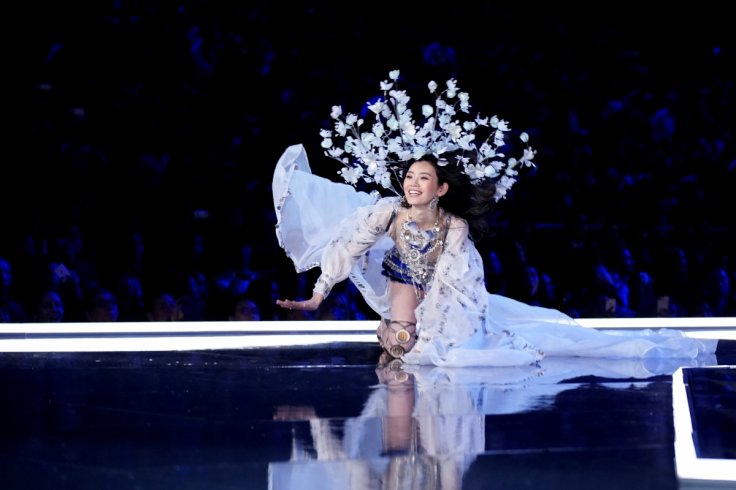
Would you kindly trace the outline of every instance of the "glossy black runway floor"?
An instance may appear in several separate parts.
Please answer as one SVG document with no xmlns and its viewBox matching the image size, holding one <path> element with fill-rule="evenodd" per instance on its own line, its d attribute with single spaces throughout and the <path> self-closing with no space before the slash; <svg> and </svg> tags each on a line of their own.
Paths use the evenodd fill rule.
<svg viewBox="0 0 736 490">
<path fill-rule="evenodd" d="M 673 373 L 683 367 L 691 406 L 696 407 L 697 446 L 708 458 L 735 459 L 734 369 L 736 352 L 732 341 L 722 341 L 718 355 L 703 362 L 546 359 L 537 367 L 473 369 L 421 368 L 383 362 L 377 344 L 365 342 L 301 346 L 158 352 L 7 352 L 0 354 L 0 388 L 3 392 L 0 485 L 3 489 L 87 488 L 94 489 L 533 489 L 670 489 L 687 486 L 677 479 L 673 414 Z"/>
</svg>

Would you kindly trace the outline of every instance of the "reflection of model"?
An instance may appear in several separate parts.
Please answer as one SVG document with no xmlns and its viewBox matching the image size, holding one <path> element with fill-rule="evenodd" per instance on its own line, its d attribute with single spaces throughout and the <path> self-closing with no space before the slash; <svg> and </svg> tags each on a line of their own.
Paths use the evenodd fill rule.
<svg viewBox="0 0 736 490">
<path fill-rule="evenodd" d="M 305 451 L 293 450 L 291 462 L 273 463 L 269 466 L 269 488 L 276 490 L 312 488 L 329 489 L 359 488 L 364 489 L 460 489 L 463 475 L 476 456 L 484 450 L 484 416 L 471 410 L 473 406 L 465 401 L 463 412 L 433 413 L 439 402 L 425 400 L 433 394 L 427 390 L 419 397 L 413 374 L 402 371 L 400 360 L 393 363 L 380 365 L 376 372 L 381 384 L 374 389 L 359 417 L 345 420 L 341 439 L 331 420 L 317 418 L 313 411 L 310 419 L 311 441 L 295 441 L 294 449 L 311 443 L 316 453 L 316 459 L 305 457 Z M 281 407 L 279 414 L 290 411 Z"/>
<path fill-rule="evenodd" d="M 349 114 L 343 121 L 340 108 L 334 108 L 335 133 L 325 132 L 323 146 L 346 166 L 342 173 L 350 184 L 363 180 L 388 187 L 400 181 L 402 197 L 385 197 L 356 191 L 352 186 L 335 183 L 312 175 L 303 146 L 289 147 L 278 162 L 273 179 L 274 201 L 278 217 L 277 236 L 299 272 L 318 265 L 322 272 L 309 300 L 280 300 L 276 303 L 285 308 L 315 310 L 337 282 L 350 278 L 382 320 L 377 333 L 385 350 L 409 363 L 451 366 L 513 366 L 533 363 L 548 355 L 607 357 L 693 357 L 715 348 L 715 343 L 695 341 L 678 332 L 611 335 L 581 327 L 560 311 L 530 306 L 486 292 L 482 261 L 472 239 L 482 232 L 485 216 L 512 185 L 520 167 L 530 165 L 535 152 L 527 147 L 517 159 L 504 155 L 506 122 L 496 118 L 459 121 L 457 115 L 468 110 L 468 98 L 451 79 L 433 108 L 422 108 L 427 120 L 423 126 L 416 126 L 406 105 L 409 99 L 403 91 L 391 90 L 392 82 L 383 82 L 387 97 L 371 106 L 379 121 L 360 132 L 361 119 Z M 492 126 L 490 137 L 476 143 L 475 129 Z M 341 147 L 332 146 L 335 138 L 346 139 Z"/>
<path fill-rule="evenodd" d="M 269 466 L 270 488 L 275 490 L 311 488 L 332 489 L 355 488 L 377 489 L 384 488 L 460 488 L 463 476 L 477 456 L 486 451 L 486 415 L 519 413 L 550 408 L 559 392 L 577 388 L 578 384 L 563 381 L 592 376 L 605 380 L 623 379 L 644 381 L 651 377 L 670 374 L 681 365 L 675 362 L 655 364 L 639 359 L 622 359 L 568 358 L 546 358 L 538 365 L 496 368 L 451 368 L 402 364 L 399 360 L 380 365 L 376 370 L 380 384 L 374 388 L 359 417 L 346 419 L 342 425 L 335 419 L 320 419 L 314 410 L 279 408 L 277 419 L 310 419 L 310 440 L 295 440 L 291 461 L 274 463 Z M 627 382 L 606 385 L 627 389 L 632 385 Z M 315 456 L 298 449 L 312 445 Z M 696 366 L 696 361 L 684 361 L 684 365 Z"/>
</svg>

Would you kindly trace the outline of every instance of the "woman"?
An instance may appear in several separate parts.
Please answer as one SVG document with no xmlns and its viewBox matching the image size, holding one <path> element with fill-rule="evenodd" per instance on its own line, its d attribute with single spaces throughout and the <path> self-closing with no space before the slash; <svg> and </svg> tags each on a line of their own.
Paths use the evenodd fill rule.
<svg viewBox="0 0 736 490">
<path fill-rule="evenodd" d="M 299 145 L 288 148 L 279 162 L 274 178 L 274 195 L 279 222 L 277 232 L 281 244 L 294 261 L 298 271 L 308 270 L 310 264 L 318 264 L 323 270 L 308 300 L 276 300 L 279 306 L 290 309 L 312 311 L 317 309 L 336 283 L 348 278 L 353 281 L 368 303 L 382 318 L 379 333 L 383 346 L 393 355 L 408 363 L 450 366 L 517 366 L 536 362 L 546 355 L 624 358 L 661 357 L 692 358 L 714 352 L 715 342 L 692 339 L 674 331 L 642 332 L 619 335 L 608 334 L 577 325 L 573 319 L 556 310 L 531 306 L 486 292 L 481 258 L 471 239 L 471 224 L 476 224 L 483 208 L 470 206 L 481 192 L 464 186 L 455 166 L 439 166 L 435 157 L 427 155 L 410 164 L 403 182 L 405 199 L 366 194 L 311 174 L 304 148 Z M 466 220 L 447 209 L 467 195 Z"/>
<path fill-rule="evenodd" d="M 382 319 L 377 332 L 382 345 L 390 354 L 408 363 L 448 366 L 517 366 L 534 363 L 546 355 L 604 357 L 673 357 L 692 358 L 715 351 L 716 342 L 693 340 L 679 332 L 667 331 L 619 335 L 607 334 L 579 326 L 572 318 L 556 310 L 531 306 L 500 296 L 486 293 L 482 260 L 472 240 L 483 231 L 484 218 L 515 181 L 518 167 L 531 165 L 534 152 L 528 147 L 520 159 L 505 157 L 503 132 L 508 131 L 507 123 L 495 117 L 462 122 L 455 115 L 468 109 L 468 95 L 458 91 L 455 80 L 449 80 L 445 91 L 437 97 L 434 109 L 425 105 L 422 110 L 427 119 L 423 126 L 416 126 L 407 105 L 409 98 L 389 82 L 381 82 L 387 97 L 369 106 L 377 118 L 369 133 L 358 132 L 363 120 L 351 114 L 341 119 L 342 109 L 334 106 L 335 134 L 323 131 L 323 147 L 346 166 L 341 175 L 354 186 L 360 179 L 390 188 L 394 176 L 402 182 L 401 198 L 361 192 L 348 185 L 335 183 L 312 174 L 302 145 L 289 147 L 278 162 L 273 179 L 274 202 L 278 221 L 276 231 L 280 244 L 294 262 L 298 273 L 319 265 L 322 271 L 309 300 L 277 300 L 277 305 L 289 309 L 315 311 L 337 282 L 350 278 L 370 306 Z M 477 146 L 475 129 L 488 126 L 495 129 Z M 340 147 L 333 146 L 332 138 L 346 139 Z M 428 86 L 433 94 L 437 85 L 432 82 Z M 528 138 L 523 132 L 520 138 L 525 144 Z M 397 70 L 389 78 L 398 80 Z"/>
</svg>

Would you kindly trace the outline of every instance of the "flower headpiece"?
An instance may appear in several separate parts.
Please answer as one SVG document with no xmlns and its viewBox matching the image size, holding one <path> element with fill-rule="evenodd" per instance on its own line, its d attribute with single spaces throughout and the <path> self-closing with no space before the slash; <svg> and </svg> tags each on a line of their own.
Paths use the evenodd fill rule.
<svg viewBox="0 0 736 490">
<path fill-rule="evenodd" d="M 505 145 L 505 133 L 510 131 L 508 122 L 495 116 L 482 118 L 478 115 L 472 120 L 468 115 L 470 106 L 468 93 L 459 91 L 456 80 L 451 79 L 446 82 L 446 89 L 435 96 L 435 105 L 422 105 L 423 124 L 417 124 L 408 105 L 410 98 L 405 91 L 394 88 L 401 72 L 394 70 L 389 73 L 389 79 L 380 84 L 385 97 L 373 103 L 368 102 L 368 108 L 375 116 L 375 120 L 367 131 L 360 131 L 365 121 L 355 114 L 349 113 L 343 118 L 342 106 L 332 106 L 331 116 L 335 121 L 334 130 L 324 129 L 319 132 L 323 139 L 321 146 L 326 149 L 324 154 L 339 161 L 345 166 L 339 172 L 347 183 L 356 185 L 361 178 L 364 182 L 378 184 L 398 194 L 392 183 L 392 175 L 398 178 L 399 164 L 429 154 L 436 155 L 440 165 L 458 164 L 475 184 L 490 178 L 496 185 L 495 201 L 503 198 L 516 181 L 517 168 L 534 166 L 533 159 L 537 151 L 528 146 L 528 133 L 520 133 L 520 140 L 527 145 L 520 158 L 508 157 L 501 151 Z M 478 146 L 476 130 L 489 133 Z M 427 85 L 431 94 L 436 94 L 438 85 L 433 80 Z M 450 162 L 442 156 L 454 151 L 456 155 Z M 332 140 L 342 140 L 342 145 L 336 146 Z"/>
</svg>

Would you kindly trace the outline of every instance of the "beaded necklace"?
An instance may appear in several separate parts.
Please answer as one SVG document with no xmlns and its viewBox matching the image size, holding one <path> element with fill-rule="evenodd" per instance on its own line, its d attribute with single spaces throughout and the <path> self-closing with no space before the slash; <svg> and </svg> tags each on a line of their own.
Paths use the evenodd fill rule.
<svg viewBox="0 0 736 490">
<path fill-rule="evenodd" d="M 424 289 L 431 279 L 434 269 L 434 264 L 430 262 L 429 258 L 433 252 L 442 246 L 440 222 L 440 207 L 438 210 L 434 224 L 429 230 L 421 230 L 418 224 L 412 219 L 410 209 L 408 213 L 407 220 L 402 223 L 400 236 L 404 244 L 401 251 L 403 260 L 413 281 Z M 421 292 L 417 287 L 417 297 L 419 298 Z"/>
</svg>

